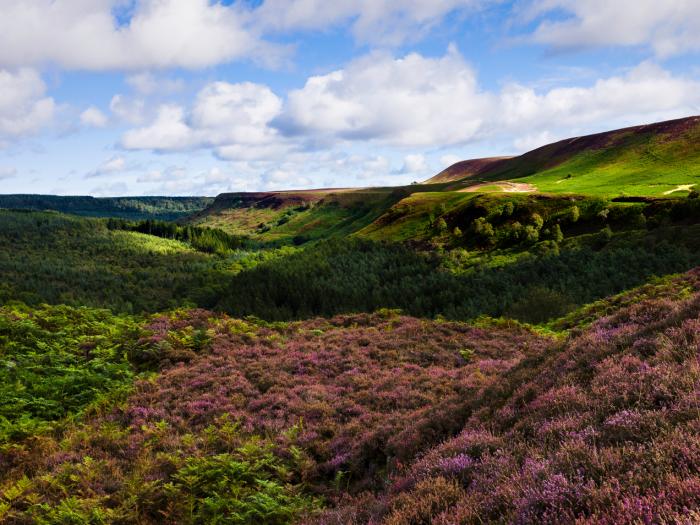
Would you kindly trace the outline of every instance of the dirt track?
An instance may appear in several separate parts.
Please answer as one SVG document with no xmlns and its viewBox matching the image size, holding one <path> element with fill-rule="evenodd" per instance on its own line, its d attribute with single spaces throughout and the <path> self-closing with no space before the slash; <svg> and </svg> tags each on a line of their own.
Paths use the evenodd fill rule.
<svg viewBox="0 0 700 525">
<path fill-rule="evenodd" d="M 497 186 L 502 192 L 509 193 L 528 193 L 537 191 L 537 189 L 534 185 L 526 183 L 502 182 L 483 182 L 485 183 L 480 183 L 458 190 L 461 192 L 477 192 L 482 191 L 482 188 L 491 186 Z"/>
</svg>

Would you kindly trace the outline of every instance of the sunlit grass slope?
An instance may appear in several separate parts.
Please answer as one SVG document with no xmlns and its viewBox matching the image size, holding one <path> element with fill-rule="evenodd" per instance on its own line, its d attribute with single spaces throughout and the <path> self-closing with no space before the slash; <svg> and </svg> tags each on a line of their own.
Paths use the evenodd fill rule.
<svg viewBox="0 0 700 525">
<path fill-rule="evenodd" d="M 195 224 L 219 228 L 230 233 L 249 235 L 254 239 L 265 243 L 300 244 L 315 240 L 346 237 L 370 225 L 396 203 L 409 196 L 443 189 L 445 185 L 416 185 L 404 187 L 386 187 L 346 190 L 315 190 L 292 192 L 221 194 L 210 207 L 192 217 L 191 222 Z"/>
<path fill-rule="evenodd" d="M 645 196 L 683 195 L 693 188 L 700 188 L 700 117 L 689 118 L 630 128 L 582 137 L 576 137 L 545 146 L 509 160 L 495 164 L 493 169 L 480 173 L 478 177 L 480 181 L 515 180 L 533 185 L 542 192 L 614 196 L 627 194 Z M 464 181 L 471 184 L 471 178 Z"/>
</svg>

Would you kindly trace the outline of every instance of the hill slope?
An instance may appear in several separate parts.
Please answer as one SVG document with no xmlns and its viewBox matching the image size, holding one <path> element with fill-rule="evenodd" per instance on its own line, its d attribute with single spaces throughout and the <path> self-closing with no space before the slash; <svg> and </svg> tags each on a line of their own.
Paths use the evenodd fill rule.
<svg viewBox="0 0 700 525">
<path fill-rule="evenodd" d="M 246 235 L 263 242 L 289 243 L 294 241 L 297 245 L 312 240 L 346 237 L 371 224 L 394 205 L 412 194 L 444 189 L 445 184 L 415 184 L 407 187 L 386 187 L 343 189 L 327 189 L 292 191 L 220 194 L 209 207 L 189 218 L 193 224 L 218 228 L 233 234 Z"/>
<path fill-rule="evenodd" d="M 18 305 L 0 308 L 0 334 L 14 342 L 0 369 L 0 384 L 7 385 L 0 420 L 8 432 L 0 437 L 0 520 L 4 523 L 196 523 L 364 525 L 519 523 L 544 524 L 697 523 L 700 518 L 700 422 L 697 400 L 700 291 L 698 270 L 667 282 L 665 291 L 641 289 L 629 305 L 608 304 L 605 315 L 553 338 L 511 322 L 483 321 L 477 325 L 403 317 L 391 311 L 270 325 L 200 310 L 181 310 L 147 318 L 113 317 L 108 312 L 44 306 L 33 311 Z M 85 389 L 67 389 L 66 376 L 79 374 Z M 57 400 L 71 403 L 66 414 L 51 410 Z"/>
<path fill-rule="evenodd" d="M 686 197 L 692 189 L 700 189 L 700 116 L 681 119 L 568 139 L 544 146 L 517 157 L 498 157 L 468 160 L 457 163 L 423 183 L 391 188 L 335 189 L 277 192 L 221 194 L 211 205 L 194 216 L 193 223 L 216 227 L 235 234 L 252 235 L 256 240 L 289 243 L 294 239 L 300 242 L 352 234 L 383 240 L 422 240 L 434 234 L 425 228 L 426 220 L 413 221 L 408 217 L 439 215 L 441 209 L 454 207 L 472 198 L 464 193 L 540 193 L 587 196 L 609 198 L 632 197 Z M 448 225 L 463 228 L 463 224 L 451 224 L 446 218 Z"/>
<path fill-rule="evenodd" d="M 519 182 L 533 184 L 539 190 L 544 192 L 617 195 L 624 193 L 631 195 L 667 195 L 675 191 L 686 192 L 700 183 L 700 116 L 686 118 L 567 139 L 541 147 L 517 157 L 493 163 L 478 171 L 477 176 L 469 175 L 461 181 L 468 185 L 476 179 L 480 182 L 515 180 Z"/>
<path fill-rule="evenodd" d="M 420 455 L 415 461 L 392 474 L 387 488 L 377 496 L 363 496 L 313 522 L 326 525 L 347 523 L 388 525 L 429 523 L 441 525 L 491 523 L 545 524 L 698 523 L 700 519 L 700 420 L 697 401 L 697 386 L 700 375 L 697 360 L 697 345 L 700 340 L 698 274 L 695 270 L 675 284 L 687 290 L 683 297 L 639 297 L 639 302 L 609 312 L 585 329 L 576 330 L 557 347 L 504 372 L 503 381 L 468 404 L 472 412 L 461 433 Z"/>
<path fill-rule="evenodd" d="M 438 174 L 424 182 L 428 184 L 458 181 L 470 177 L 477 177 L 482 173 L 493 170 L 498 166 L 504 163 L 513 157 L 492 157 L 488 158 L 474 159 L 457 162 L 450 166 Z"/>
</svg>

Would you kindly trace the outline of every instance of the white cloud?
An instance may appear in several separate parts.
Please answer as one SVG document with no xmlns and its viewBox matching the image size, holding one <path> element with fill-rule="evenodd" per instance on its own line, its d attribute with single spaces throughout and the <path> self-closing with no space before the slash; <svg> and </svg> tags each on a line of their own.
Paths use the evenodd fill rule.
<svg viewBox="0 0 700 525">
<path fill-rule="evenodd" d="M 126 170 L 127 166 L 125 158 L 120 156 L 114 156 L 100 164 L 98 167 L 86 174 L 86 178 L 90 178 L 113 174 L 122 172 Z"/>
<path fill-rule="evenodd" d="M 145 118 L 145 101 L 140 98 L 135 98 L 127 97 L 121 94 L 118 94 L 113 96 L 110 102 L 110 111 L 119 119 L 130 124 L 135 125 L 143 123 Z"/>
<path fill-rule="evenodd" d="M 439 161 L 442 168 L 447 168 L 464 159 L 457 155 L 451 154 L 447 154 L 449 155 L 444 155 L 440 157 Z"/>
<path fill-rule="evenodd" d="M 403 176 L 409 182 L 439 163 L 445 167 L 460 159 L 453 154 L 466 144 L 488 144 L 488 154 L 508 154 L 538 146 L 558 138 L 700 113 L 700 80 L 674 75 L 652 63 L 643 63 L 628 71 L 584 85 L 541 88 L 512 83 L 495 92 L 480 89 L 475 74 L 454 48 L 443 57 L 429 58 L 414 54 L 399 58 L 374 54 L 354 62 L 344 69 L 308 79 L 304 87 L 289 94 L 286 102 L 262 84 L 216 82 L 203 87 L 189 108 L 176 105 L 161 106 L 156 117 L 148 125 L 128 131 L 122 138 L 123 148 L 172 152 L 209 148 L 218 158 L 235 162 L 237 177 L 247 179 L 246 187 L 269 188 L 290 187 L 339 181 L 341 185 L 371 179 L 372 184 L 395 183 Z M 229 183 L 214 183 L 196 187 L 219 188 Z"/>
<path fill-rule="evenodd" d="M 401 168 L 400 173 L 407 174 L 418 174 L 426 172 L 428 170 L 428 166 L 427 161 L 425 156 L 421 154 L 408 154 L 404 159 L 403 167 Z"/>
<path fill-rule="evenodd" d="M 478 8 L 499 0 L 307 0 L 267 0 L 254 7 L 252 2 L 239 1 L 231 3 L 211 0 L 0 0 L 0 66 L 9 67 L 55 65 L 67 69 L 145 71 L 151 69 L 180 68 L 199 69 L 237 60 L 250 59 L 273 65 L 282 62 L 290 52 L 288 47 L 267 42 L 264 36 L 291 31 L 325 30 L 347 24 L 358 41 L 382 45 L 396 45 L 408 40 L 418 40 L 452 13 Z M 142 72 L 129 80 L 142 93 L 153 92 L 153 82 Z"/>
<path fill-rule="evenodd" d="M 373 141 L 394 146 L 436 148 L 488 139 L 506 139 L 524 135 L 533 136 L 546 130 L 557 135 L 585 130 L 589 127 L 620 126 L 679 117 L 700 113 L 700 82 L 694 78 L 673 75 L 656 64 L 645 62 L 623 74 L 599 80 L 589 86 L 557 87 L 541 90 L 515 83 L 506 85 L 501 91 L 484 91 L 479 88 L 474 74 L 455 50 L 440 58 L 428 58 L 413 54 L 399 59 L 371 57 L 354 62 L 344 69 L 326 75 L 310 78 L 302 89 L 290 93 L 286 107 L 275 123 L 287 134 L 294 137 L 323 136 L 348 141 Z M 523 139 L 517 148 L 523 147 L 528 140 Z"/>
<path fill-rule="evenodd" d="M 139 93 L 143 95 L 150 95 L 156 93 L 162 94 L 165 93 L 172 93 L 180 91 L 184 88 L 184 82 L 180 79 L 160 78 L 149 72 L 143 72 L 130 75 L 126 78 L 126 83 Z"/>
<path fill-rule="evenodd" d="M 266 30 L 325 30 L 339 24 L 351 22 L 352 33 L 359 41 L 385 45 L 395 45 L 407 40 L 416 40 L 454 11 L 477 7 L 491 3 L 491 0 L 302 0 L 266 0 L 262 6 L 254 12 L 254 16 L 258 24 Z"/>
<path fill-rule="evenodd" d="M 206 86 L 199 92 L 191 110 L 187 112 L 182 106 L 164 105 L 160 107 L 156 118 L 150 125 L 128 131 L 122 138 L 122 145 L 127 149 L 148 149 L 158 151 L 174 151 L 206 147 L 216 148 L 220 157 L 236 160 L 253 160 L 266 158 L 272 154 L 279 154 L 286 150 L 282 145 L 278 132 L 269 126 L 269 122 L 280 113 L 283 101 L 266 86 L 250 83 L 231 84 L 224 82 L 216 82 Z"/>
<path fill-rule="evenodd" d="M 151 68 L 201 68 L 242 58 L 256 57 L 273 61 L 279 54 L 277 49 L 261 41 L 248 26 L 249 10 L 236 4 L 229 6 L 206 0 L 73 0 L 65 1 L 43 0 L 0 0 L 0 64 L 11 67 L 52 63 L 68 69 L 103 70 L 113 69 L 140 70 Z"/>
<path fill-rule="evenodd" d="M 157 117 L 153 123 L 145 127 L 128 131 L 122 138 L 122 144 L 124 148 L 133 150 L 140 149 L 149 149 L 157 151 L 180 150 L 188 149 L 194 145 L 193 130 L 184 122 L 185 115 L 183 107 L 175 105 L 164 105 L 159 108 Z"/>
<path fill-rule="evenodd" d="M 37 132 L 41 128 L 51 123 L 57 106 L 51 97 L 45 97 L 46 87 L 39 74 L 35 70 L 25 68 L 16 71 L 0 70 L 0 139 L 12 139 Z"/>
<path fill-rule="evenodd" d="M 544 18 L 534 33 L 534 40 L 559 48 L 575 48 L 612 45 L 629 46 L 650 46 L 658 56 L 665 57 L 689 51 L 700 51 L 700 4 L 696 0 L 535 0 L 530 9 L 531 16 L 546 16 L 553 11 L 562 10 L 570 16 L 562 20 L 559 15 L 556 20 Z"/>
<path fill-rule="evenodd" d="M 202 131 L 206 136 L 205 140 L 215 144 L 268 144 L 275 132 L 266 125 L 279 114 L 283 102 L 266 86 L 248 82 L 236 84 L 216 82 L 207 86 L 199 92 L 191 116 L 192 128 Z"/>
<path fill-rule="evenodd" d="M 80 118 L 81 123 L 85 126 L 94 127 L 104 127 L 108 123 L 108 119 L 97 107 L 91 106 L 81 113 Z"/>
<path fill-rule="evenodd" d="M 691 115 L 700 112 L 700 80 L 674 76 L 657 65 L 650 63 L 643 63 L 623 75 L 602 79 L 587 87 L 562 87 L 539 93 L 532 89 L 516 84 L 507 86 L 501 94 L 499 104 L 501 125 L 507 130 L 517 132 L 526 130 L 549 129 L 554 125 L 563 128 L 589 124 L 612 126 L 647 122 Z"/>
<path fill-rule="evenodd" d="M 368 140 L 377 139 L 398 146 L 427 146 L 461 143 L 472 139 L 480 128 L 492 105 L 491 97 L 478 90 L 475 74 L 456 49 L 452 48 L 443 58 L 427 58 L 415 53 L 396 59 L 386 55 L 373 55 L 357 60 L 344 69 L 321 76 L 311 77 L 303 88 L 290 93 L 284 113 L 276 124 L 288 135 L 316 135 L 348 140 Z"/>
</svg>

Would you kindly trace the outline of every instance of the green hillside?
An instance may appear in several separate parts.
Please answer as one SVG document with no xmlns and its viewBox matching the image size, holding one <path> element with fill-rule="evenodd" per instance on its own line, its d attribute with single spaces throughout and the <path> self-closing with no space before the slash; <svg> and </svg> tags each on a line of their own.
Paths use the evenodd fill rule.
<svg viewBox="0 0 700 525">
<path fill-rule="evenodd" d="M 338 189 L 288 192 L 235 193 L 219 195 L 210 206 L 190 217 L 189 223 L 220 229 L 235 235 L 246 235 L 260 242 L 278 244 L 301 244 L 311 241 L 335 238 L 344 238 L 362 230 L 381 218 L 392 206 L 413 195 L 420 195 L 445 188 L 446 184 L 416 184 L 405 187 L 383 187 L 360 189 Z"/>
<path fill-rule="evenodd" d="M 539 192 L 570 193 L 613 196 L 617 195 L 662 196 L 674 194 L 687 194 L 690 189 L 700 184 L 700 116 L 681 119 L 563 140 L 537 149 L 514 158 L 491 164 L 474 176 L 463 179 L 461 187 L 492 181 L 513 181 L 533 185 Z"/>
<path fill-rule="evenodd" d="M 700 116 L 682 119 L 569 139 L 542 147 L 517 157 L 498 157 L 465 161 L 453 165 L 424 183 L 401 187 L 222 194 L 210 206 L 192 216 L 191 223 L 214 227 L 238 235 L 248 235 L 259 241 L 288 244 L 352 235 L 377 240 L 424 241 L 436 238 L 435 228 L 446 211 L 465 206 L 479 194 L 502 194 L 516 198 L 530 194 L 561 195 L 564 200 L 572 196 L 579 198 L 630 199 L 637 197 L 664 199 L 688 196 L 695 188 L 700 189 Z M 470 224 L 444 217 L 447 227 L 464 229 Z"/>
</svg>

